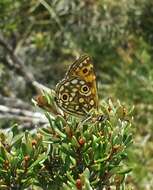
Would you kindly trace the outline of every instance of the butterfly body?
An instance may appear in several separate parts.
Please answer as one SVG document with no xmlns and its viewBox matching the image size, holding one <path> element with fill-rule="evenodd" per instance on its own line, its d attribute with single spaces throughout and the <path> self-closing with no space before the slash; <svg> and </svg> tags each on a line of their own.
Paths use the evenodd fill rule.
<svg viewBox="0 0 153 190">
<path fill-rule="evenodd" d="M 56 104 L 65 112 L 73 115 L 80 116 L 85 116 L 93 109 L 97 110 L 98 108 L 98 98 L 96 84 L 96 79 L 92 62 L 89 56 L 85 55 L 84 55 L 74 62 L 69 68 L 66 74 L 64 79 L 57 84 L 55 91 L 56 94 L 55 97 Z"/>
</svg>

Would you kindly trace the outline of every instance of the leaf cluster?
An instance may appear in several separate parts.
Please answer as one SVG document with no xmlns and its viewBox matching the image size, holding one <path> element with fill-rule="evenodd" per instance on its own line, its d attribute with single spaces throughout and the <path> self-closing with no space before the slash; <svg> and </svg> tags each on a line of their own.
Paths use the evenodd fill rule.
<svg viewBox="0 0 153 190">
<path fill-rule="evenodd" d="M 6 135 L 5 133 L 1 133 L 0 159 L 0 189 L 25 189 L 31 186 L 38 187 L 44 189 L 87 189 L 101 189 L 115 186 L 117 189 L 124 185 L 124 179 L 126 175 L 132 169 L 127 165 L 126 161 L 128 158 L 127 148 L 132 144 L 131 123 L 125 116 L 123 119 L 124 112 L 123 107 L 119 104 L 115 106 L 110 102 L 110 105 L 104 103 L 102 109 L 109 115 L 109 119 L 104 121 L 98 120 L 92 123 L 84 123 L 71 116 L 66 120 L 61 116 L 56 116 L 56 118 L 52 118 L 49 113 L 46 113 L 49 123 L 48 127 L 38 129 L 38 133 L 31 134 L 27 132 L 20 134 L 16 125 L 12 127 L 11 131 Z"/>
</svg>

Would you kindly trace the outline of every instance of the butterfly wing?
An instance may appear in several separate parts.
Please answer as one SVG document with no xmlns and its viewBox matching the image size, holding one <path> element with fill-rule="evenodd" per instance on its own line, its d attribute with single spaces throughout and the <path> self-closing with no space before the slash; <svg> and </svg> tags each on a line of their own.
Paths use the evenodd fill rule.
<svg viewBox="0 0 153 190">
<path fill-rule="evenodd" d="M 65 78 L 68 78 L 66 79 L 73 77 L 71 76 L 75 77 L 74 76 L 79 78 L 85 81 L 86 81 L 86 83 L 90 84 L 90 87 L 92 91 L 93 96 L 94 94 L 94 99 L 96 103 L 96 109 L 98 109 L 98 97 L 96 81 L 96 77 L 93 65 L 92 60 L 88 55 L 84 55 L 82 56 L 73 63 L 69 68 L 66 74 Z"/>
<path fill-rule="evenodd" d="M 69 68 L 65 76 L 65 78 L 71 78 L 72 76 L 76 76 L 80 78 L 84 78 L 87 82 L 92 80 L 93 78 L 94 76 L 95 78 L 95 74 L 91 58 L 87 55 L 84 55 L 82 56 L 73 63 Z"/>
<path fill-rule="evenodd" d="M 72 77 L 71 79 L 67 78 L 58 83 L 56 87 L 56 102 L 59 107 L 64 111 L 71 114 L 78 116 L 83 116 L 87 115 L 92 108 L 97 109 L 97 103 L 95 97 L 95 93 L 93 90 L 90 82 L 86 82 L 86 81 L 80 78 L 76 77 Z"/>
</svg>

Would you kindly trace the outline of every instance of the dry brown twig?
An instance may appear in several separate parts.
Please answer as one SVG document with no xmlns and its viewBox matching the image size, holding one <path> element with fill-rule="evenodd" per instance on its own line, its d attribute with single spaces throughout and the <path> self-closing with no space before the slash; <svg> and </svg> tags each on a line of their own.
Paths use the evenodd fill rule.
<svg viewBox="0 0 153 190">
<path fill-rule="evenodd" d="M 0 119 L 14 119 L 25 122 L 36 123 L 42 124 L 47 123 L 47 121 L 43 114 L 40 113 L 27 110 L 25 109 L 32 109 L 32 106 L 25 102 L 16 98 L 11 98 L 0 95 L 0 104 L 4 104 L 0 106 Z M 26 66 L 25 68 L 25 63 L 16 55 L 14 50 L 1 33 L 0 35 L 0 46 L 4 47 L 5 52 L 4 56 L 0 58 L 3 64 L 13 71 L 18 75 L 23 77 L 28 87 L 32 89 L 35 93 L 39 92 L 44 91 L 50 92 L 51 90 L 43 85 L 36 81 L 33 75 L 29 70 L 28 72 Z"/>
<path fill-rule="evenodd" d="M 30 85 L 30 87 L 35 88 L 32 83 L 33 83 L 34 79 L 35 81 L 34 77 L 31 72 L 27 71 L 27 70 L 24 63 L 23 62 L 22 60 L 17 57 L 18 56 L 14 54 L 14 51 L 10 45 L 3 36 L 4 35 L 0 34 L 0 45 L 6 50 L 6 54 L 5 58 L 2 59 L 5 60 L 5 64 L 9 69 L 13 69 L 17 74 L 23 77 L 24 77 L 25 81 L 26 81 L 27 85 Z"/>
<path fill-rule="evenodd" d="M 16 119 L 20 121 L 29 122 L 37 124 L 43 124 L 47 123 L 47 120 L 45 116 L 39 112 L 33 112 L 28 110 L 16 108 L 12 108 L 7 106 L 1 105 L 0 106 L 0 119 L 6 119 L 4 118 L 11 119 Z"/>
</svg>

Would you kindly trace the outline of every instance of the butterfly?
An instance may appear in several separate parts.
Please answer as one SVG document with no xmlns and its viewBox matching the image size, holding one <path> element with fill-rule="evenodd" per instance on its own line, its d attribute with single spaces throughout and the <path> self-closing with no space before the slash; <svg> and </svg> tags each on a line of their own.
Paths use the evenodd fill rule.
<svg viewBox="0 0 153 190">
<path fill-rule="evenodd" d="M 96 76 L 94 70 L 93 64 L 91 58 L 87 55 L 83 55 L 72 64 L 69 68 L 65 75 L 64 79 L 57 84 L 55 90 L 55 101 L 58 107 L 66 113 L 77 116 L 78 117 L 84 117 L 88 115 L 91 111 L 92 110 L 98 110 L 98 98 L 96 82 Z"/>
</svg>

